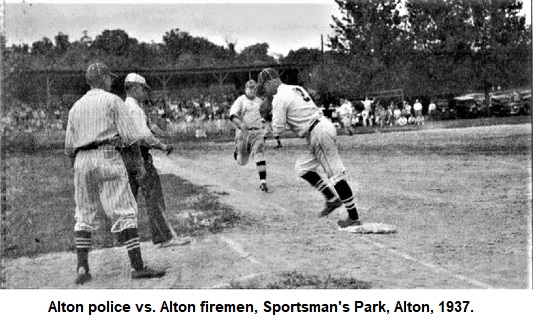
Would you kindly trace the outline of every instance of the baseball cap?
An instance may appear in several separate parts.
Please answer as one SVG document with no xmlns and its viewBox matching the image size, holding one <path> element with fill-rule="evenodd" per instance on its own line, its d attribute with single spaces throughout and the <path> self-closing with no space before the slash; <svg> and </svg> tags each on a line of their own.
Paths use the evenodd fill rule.
<svg viewBox="0 0 533 323">
<path fill-rule="evenodd" d="M 258 89 L 258 93 L 262 93 L 264 89 L 264 83 L 271 80 L 279 78 L 279 74 L 278 73 L 275 69 L 271 68 L 266 68 L 261 71 L 258 76 L 258 83 L 257 87 Z"/>
<path fill-rule="evenodd" d="M 250 80 L 246 82 L 245 87 L 248 88 L 254 88 L 258 85 L 257 84 L 254 80 Z"/>
<path fill-rule="evenodd" d="M 116 77 L 116 75 L 110 72 L 109 68 L 104 64 L 99 62 L 97 62 L 90 65 L 89 66 L 86 71 L 86 75 L 85 75 L 87 80 L 91 80 L 104 75 L 109 75 L 113 77 Z"/>
<path fill-rule="evenodd" d="M 125 83 L 136 83 L 140 84 L 149 89 L 151 88 L 147 85 L 145 78 L 138 74 L 134 73 L 131 73 L 127 75 L 125 79 Z"/>
</svg>

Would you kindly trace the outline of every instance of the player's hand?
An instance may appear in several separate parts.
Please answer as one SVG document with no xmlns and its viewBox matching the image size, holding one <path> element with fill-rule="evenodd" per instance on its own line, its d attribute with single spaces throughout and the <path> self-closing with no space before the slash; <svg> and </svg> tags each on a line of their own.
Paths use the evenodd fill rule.
<svg viewBox="0 0 533 323">
<path fill-rule="evenodd" d="M 172 153 L 174 149 L 175 148 L 171 145 L 166 145 L 164 150 L 166 153 L 166 155 L 168 155 Z"/>
</svg>

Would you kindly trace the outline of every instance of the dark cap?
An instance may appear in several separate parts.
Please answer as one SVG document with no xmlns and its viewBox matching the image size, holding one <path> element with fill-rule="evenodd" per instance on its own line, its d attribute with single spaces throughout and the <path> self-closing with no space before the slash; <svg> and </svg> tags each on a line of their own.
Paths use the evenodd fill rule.
<svg viewBox="0 0 533 323">
<path fill-rule="evenodd" d="M 116 75 L 110 72 L 109 68 L 104 64 L 99 62 L 97 62 L 92 64 L 87 68 L 86 75 L 85 75 L 87 80 L 92 80 L 98 77 L 105 75 L 109 75 L 113 77 L 116 77 Z"/>
<path fill-rule="evenodd" d="M 258 76 L 258 84 L 257 86 L 258 90 L 258 94 L 262 95 L 262 94 L 264 90 L 264 83 L 271 80 L 279 78 L 279 74 L 278 73 L 275 69 L 271 68 L 266 68 L 261 71 Z"/>
</svg>

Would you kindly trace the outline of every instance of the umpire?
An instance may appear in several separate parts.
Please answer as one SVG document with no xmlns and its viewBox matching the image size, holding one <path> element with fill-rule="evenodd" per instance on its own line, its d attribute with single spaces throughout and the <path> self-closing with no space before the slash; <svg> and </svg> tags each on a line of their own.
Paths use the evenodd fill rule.
<svg viewBox="0 0 533 323">
<path fill-rule="evenodd" d="M 120 235 L 126 246 L 132 269 L 131 275 L 133 279 L 162 277 L 166 272 L 148 268 L 143 263 L 137 227 L 137 205 L 129 185 L 127 172 L 122 158 L 117 148 L 129 146 L 145 138 L 136 128 L 126 106 L 119 97 L 109 92 L 115 75 L 103 64 L 98 62 L 90 65 L 86 72 L 86 80 L 91 89 L 80 99 L 76 102 L 69 112 L 65 143 L 65 152 L 71 160 L 74 169 L 75 205 L 75 241 L 77 253 L 77 271 L 76 284 L 83 284 L 91 279 L 88 256 L 91 245 L 91 232 L 100 228 L 97 216 L 100 203 L 105 213 L 113 222 L 111 231 Z"/>
<path fill-rule="evenodd" d="M 165 205 L 164 197 L 159 175 L 153 163 L 153 158 L 149 151 L 151 149 L 158 149 L 164 151 L 168 154 L 173 151 L 173 146 L 164 144 L 154 136 L 148 125 L 146 114 L 141 107 L 141 103 L 147 99 L 149 87 L 146 82 L 145 78 L 135 73 L 131 73 L 126 76 L 124 86 L 126 93 L 125 104 L 128 108 L 136 126 L 146 139 L 139 142 L 140 150 L 140 157 L 135 150 L 138 147 L 132 146 L 123 152 L 123 155 L 128 173 L 130 185 L 134 196 L 137 197 L 139 188 L 141 188 L 145 201 L 151 229 L 153 243 L 163 247 L 187 244 L 191 242 L 190 238 L 178 238 L 166 220 L 164 215 Z M 135 160 L 140 159 L 140 163 Z"/>
</svg>

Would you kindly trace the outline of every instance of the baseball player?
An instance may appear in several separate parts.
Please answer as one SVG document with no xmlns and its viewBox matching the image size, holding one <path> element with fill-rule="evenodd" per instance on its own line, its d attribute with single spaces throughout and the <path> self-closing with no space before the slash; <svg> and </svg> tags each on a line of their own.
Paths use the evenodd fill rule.
<svg viewBox="0 0 533 323">
<path fill-rule="evenodd" d="M 154 136 L 148 124 L 146 115 L 140 104 L 148 98 L 148 92 L 149 88 L 144 77 L 134 73 L 131 73 L 126 76 L 124 86 L 126 93 L 125 105 L 127 106 L 134 121 L 139 130 L 146 138 L 146 139 L 139 142 L 140 155 L 130 152 L 129 149 L 124 149 L 122 154 L 125 162 L 128 173 L 129 181 L 134 196 L 136 199 L 139 188 L 141 188 L 144 196 L 152 235 L 152 242 L 162 247 L 168 247 L 178 245 L 184 245 L 191 242 L 191 238 L 178 238 L 175 233 L 166 220 L 163 212 L 166 208 L 160 178 L 154 165 L 152 156 L 149 151 L 151 149 L 157 149 L 165 151 L 169 154 L 173 151 L 172 145 L 165 145 Z M 143 176 L 139 176 L 139 167 Z M 140 159 L 140 167 L 136 165 Z M 134 161 L 130 161 L 133 157 Z"/>
<path fill-rule="evenodd" d="M 230 109 L 230 120 L 237 126 L 235 139 L 236 147 L 234 157 L 239 165 L 246 165 L 250 156 L 255 161 L 260 181 L 260 190 L 264 192 L 268 192 L 268 188 L 266 182 L 266 162 L 264 154 L 264 146 L 266 133 L 263 119 L 259 111 L 262 100 L 256 96 L 256 82 L 250 79 L 245 85 L 245 93 L 237 98 Z"/>
<path fill-rule="evenodd" d="M 286 123 L 300 137 L 306 139 L 308 151 L 298 158 L 295 167 L 299 175 L 324 195 L 326 199 L 325 207 L 318 216 L 326 216 L 343 204 L 348 212 L 348 218 L 338 221 L 338 225 L 342 228 L 350 226 L 361 225 L 351 189 L 345 178 L 345 169 L 338 152 L 336 138 L 336 130 L 333 124 L 325 117 L 321 113 L 305 89 L 299 86 L 286 85 L 282 83 L 276 70 L 272 68 L 268 68 L 261 71 L 258 77 L 258 92 L 268 97 L 272 96 L 272 103 L 270 107 L 266 104 L 262 106 L 261 113 L 264 118 L 271 110 L 272 116 L 272 123 L 274 134 L 279 134 L 285 129 Z M 338 195 L 338 198 L 326 182 L 316 171 L 319 166 L 323 168 L 327 176 L 334 184 L 334 188 Z"/>
<path fill-rule="evenodd" d="M 350 136 L 352 136 L 355 131 L 353 129 L 352 124 L 353 108 L 351 103 L 349 100 L 341 99 L 341 105 L 339 109 L 339 112 L 341 120 L 341 124 L 343 128 L 347 131 Z"/>
<path fill-rule="evenodd" d="M 118 96 L 109 93 L 114 76 L 107 66 L 101 63 L 92 63 L 86 71 L 86 80 L 91 89 L 75 103 L 69 112 L 65 141 L 65 152 L 71 160 L 74 170 L 75 228 L 75 241 L 77 253 L 77 271 L 76 284 L 83 284 L 91 279 L 88 256 L 91 245 L 91 232 L 99 228 L 97 214 L 100 203 L 106 215 L 113 220 L 111 231 L 120 235 L 126 246 L 132 269 L 132 279 L 162 277 L 166 272 L 148 268 L 143 263 L 137 227 L 137 204 L 129 186 L 126 168 L 117 147 L 128 146 L 147 137 L 137 131 L 128 109 Z"/>
</svg>

